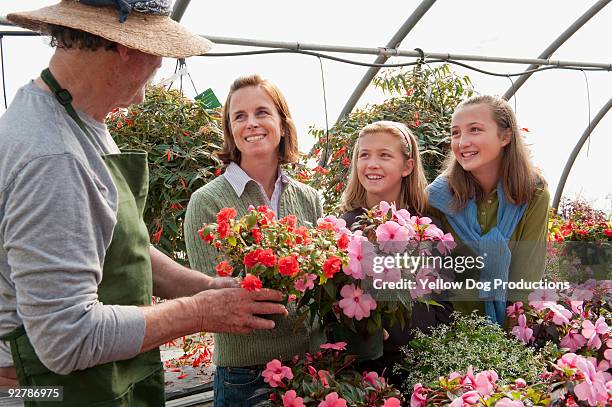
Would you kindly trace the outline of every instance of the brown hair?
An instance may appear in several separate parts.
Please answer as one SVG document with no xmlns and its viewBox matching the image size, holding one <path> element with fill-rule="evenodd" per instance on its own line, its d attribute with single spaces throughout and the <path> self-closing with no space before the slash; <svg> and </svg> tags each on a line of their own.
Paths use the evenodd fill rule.
<svg viewBox="0 0 612 407">
<path fill-rule="evenodd" d="M 277 86 L 262 78 L 256 74 L 237 78 L 232 84 L 223 109 L 223 119 L 222 123 L 224 138 L 222 149 L 216 153 L 217 157 L 223 161 L 226 165 L 231 162 L 240 163 L 241 155 L 235 143 L 231 128 L 231 123 L 229 115 L 231 100 L 234 93 L 241 88 L 250 87 L 259 87 L 265 91 L 273 101 L 282 121 L 281 128 L 281 140 L 279 146 L 279 164 L 295 163 L 299 158 L 299 154 L 297 136 L 297 131 L 290 112 L 285 98 Z"/>
<path fill-rule="evenodd" d="M 390 121 L 379 121 L 367 125 L 360 131 L 353 150 L 351 169 L 347 186 L 342 196 L 341 210 L 347 212 L 359 208 L 367 208 L 366 200 L 367 192 L 358 179 L 357 170 L 357 164 L 359 152 L 359 142 L 362 137 L 371 134 L 384 132 L 395 136 L 400 142 L 401 152 L 405 160 L 413 159 L 414 163 L 412 173 L 402 178 L 400 194 L 400 202 L 395 203 L 400 208 L 409 208 L 416 211 L 420 216 L 426 212 L 428 199 L 426 190 L 427 182 L 421 160 L 416 138 L 404 124 Z"/>
<path fill-rule="evenodd" d="M 63 49 L 74 49 L 95 51 L 101 48 L 105 50 L 116 50 L 117 43 L 105 39 L 96 35 L 76 29 L 55 25 L 49 24 L 49 33 L 51 37 L 50 46 Z"/>
<path fill-rule="evenodd" d="M 500 167 L 500 174 L 505 195 L 510 202 L 519 205 L 529 202 L 533 197 L 538 186 L 546 184 L 538 169 L 533 166 L 529 158 L 529 152 L 520 133 L 516 117 L 509 103 L 501 98 L 488 95 L 481 95 L 472 97 L 460 103 L 455 112 L 466 106 L 483 104 L 489 107 L 494 120 L 498 127 L 498 136 L 502 137 L 502 132 L 509 132 L 509 143 L 502 148 L 502 157 Z M 449 186 L 454 197 L 452 208 L 459 211 L 467 204 L 468 200 L 474 198 L 478 203 L 484 199 L 484 191 L 476 179 L 469 171 L 465 171 L 456 159 L 451 150 L 445 162 L 445 167 L 442 175 L 447 178 Z"/>
</svg>

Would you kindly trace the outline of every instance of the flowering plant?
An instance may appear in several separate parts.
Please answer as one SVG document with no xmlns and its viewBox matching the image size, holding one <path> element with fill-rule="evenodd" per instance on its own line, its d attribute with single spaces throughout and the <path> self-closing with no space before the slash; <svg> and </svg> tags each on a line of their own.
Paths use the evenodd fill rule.
<svg viewBox="0 0 612 407">
<path fill-rule="evenodd" d="M 337 239 L 334 230 L 325 222 L 320 222 L 315 229 L 297 225 L 297 216 L 291 215 L 277 220 L 274 213 L 266 206 L 260 206 L 256 208 L 251 206 L 243 217 L 236 219 L 237 211 L 232 208 L 222 208 L 217 215 L 217 223 L 206 224 L 198 231 L 203 241 L 214 246 L 218 250 L 220 261 L 215 268 L 218 276 L 243 276 L 241 286 L 248 290 L 258 290 L 263 287 L 276 289 L 284 292 L 289 300 L 295 300 L 301 297 L 306 290 L 314 288 L 314 284 L 323 284 L 347 263 L 348 259 L 342 239 Z"/>
<path fill-rule="evenodd" d="M 612 326 L 612 281 L 608 280 L 601 281 L 589 280 L 582 284 L 576 285 L 565 290 L 536 290 L 529 295 L 528 306 L 519 301 L 507 307 L 507 315 L 517 324 L 512 329 L 512 334 L 523 343 L 541 347 L 547 342 L 551 341 L 567 351 L 574 352 L 592 359 L 599 370 L 605 371 L 612 367 L 612 336 L 610 327 Z"/>
<path fill-rule="evenodd" d="M 308 407 L 312 406 L 325 407 L 367 406 L 400 407 L 400 394 L 383 377 L 374 372 L 366 372 L 360 373 L 352 367 L 355 356 L 343 354 L 346 344 L 345 342 L 323 344 L 320 351 L 313 355 L 308 353 L 303 356 L 296 355 L 287 365 L 283 365 L 279 360 L 275 359 L 267 363 L 262 375 L 265 381 L 271 389 L 265 389 L 266 393 L 270 393 L 268 401 L 258 405 L 292 407 Z"/>
<path fill-rule="evenodd" d="M 591 360 L 569 352 L 552 364 L 550 371 L 541 374 L 539 382 L 531 384 L 520 378 L 509 384 L 498 384 L 498 374 L 493 370 L 486 370 L 475 374 L 471 365 L 465 374 L 454 372 L 447 376 L 441 377 L 433 386 L 426 387 L 419 383 L 414 386 L 411 398 L 411 407 L 423 407 L 431 405 L 446 405 L 450 407 L 479 406 L 512 407 L 537 406 L 549 406 L 554 399 L 556 405 L 579 406 L 578 401 L 582 401 L 591 406 L 606 406 L 612 401 L 612 375 L 604 371 L 598 371 Z"/>
</svg>

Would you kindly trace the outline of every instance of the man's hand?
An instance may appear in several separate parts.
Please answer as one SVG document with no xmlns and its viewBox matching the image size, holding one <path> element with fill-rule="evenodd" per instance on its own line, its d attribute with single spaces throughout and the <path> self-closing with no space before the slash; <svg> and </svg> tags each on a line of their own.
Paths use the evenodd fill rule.
<svg viewBox="0 0 612 407">
<path fill-rule="evenodd" d="M 0 367 L 0 389 L 16 388 L 19 387 L 19 383 L 17 379 L 16 370 L 14 367 Z"/>
<path fill-rule="evenodd" d="M 235 279 L 231 277 L 216 277 L 211 279 L 210 283 L 207 289 L 212 289 L 233 288 L 238 288 L 240 287 L 240 283 Z"/>
<path fill-rule="evenodd" d="M 279 314 L 284 316 L 288 315 L 286 308 L 277 302 L 282 300 L 283 296 L 281 292 L 275 290 L 265 289 L 250 292 L 241 288 L 227 288 L 203 292 L 192 297 L 198 307 L 198 314 L 202 331 L 211 332 L 220 332 L 240 334 L 249 333 L 256 329 L 274 329 L 274 321 L 262 318 L 255 315 L 264 315 Z"/>
</svg>

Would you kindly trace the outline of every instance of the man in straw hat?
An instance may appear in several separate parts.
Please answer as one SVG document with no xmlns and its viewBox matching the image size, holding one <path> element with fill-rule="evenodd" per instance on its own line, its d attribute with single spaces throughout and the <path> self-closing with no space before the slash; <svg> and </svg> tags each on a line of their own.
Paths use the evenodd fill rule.
<svg viewBox="0 0 612 407">
<path fill-rule="evenodd" d="M 148 182 L 145 152 L 119 152 L 103 121 L 113 108 L 123 108 L 143 101 L 145 87 L 165 57 L 183 58 L 208 52 L 211 42 L 190 33 L 169 18 L 170 5 L 167 1 L 97 0 L 63 0 L 58 4 L 33 11 L 10 14 L 7 18 L 17 25 L 50 35 L 57 49 L 40 77 L 21 88 L 0 121 L 0 335 L 0 384 L 7 386 L 63 386 L 63 405 L 84 406 L 158 406 L 164 404 L 164 381 L 158 346 L 175 338 L 199 331 L 245 333 L 258 329 L 273 329 L 274 322 L 253 314 L 287 314 L 278 291 L 266 290 L 249 293 L 231 279 L 214 279 L 179 265 L 151 246 L 142 217 Z M 151 307 L 153 294 L 170 300 Z"/>
</svg>

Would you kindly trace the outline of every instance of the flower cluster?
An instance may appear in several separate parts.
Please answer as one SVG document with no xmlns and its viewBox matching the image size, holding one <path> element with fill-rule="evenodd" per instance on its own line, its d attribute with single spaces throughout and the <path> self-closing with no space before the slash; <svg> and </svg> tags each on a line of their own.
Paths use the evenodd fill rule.
<svg viewBox="0 0 612 407">
<path fill-rule="evenodd" d="M 536 290 L 529 295 L 528 305 L 518 302 L 511 305 L 507 308 L 507 315 L 518 324 L 512 328 L 512 334 L 524 343 L 541 346 L 549 340 L 571 352 L 578 352 L 587 356 L 594 356 L 600 365 L 600 370 L 608 370 L 612 365 L 612 336 L 611 332 L 612 320 L 612 281 L 608 280 L 601 281 L 589 280 L 582 284 L 576 285 L 566 290 Z"/>
<path fill-rule="evenodd" d="M 578 406 L 577 401 L 585 402 L 590 406 L 607 406 L 612 400 L 612 374 L 597 369 L 593 360 L 569 352 L 552 364 L 551 370 L 542 374 L 538 383 L 530 384 L 520 378 L 515 379 L 513 383 L 503 385 L 498 382 L 498 374 L 493 370 L 487 370 L 475 374 L 471 365 L 465 374 L 454 372 L 447 376 L 441 378 L 434 385 L 427 387 L 419 383 L 414 386 L 411 398 L 411 407 L 424 407 L 430 405 L 446 405 L 450 407 L 478 406 L 513 407 L 522 407 L 534 405 L 550 405 L 551 401 L 559 402 L 559 405 Z"/>
<path fill-rule="evenodd" d="M 243 217 L 237 218 L 237 211 L 232 208 L 224 208 L 219 211 L 216 223 L 206 224 L 198 231 L 203 242 L 213 245 L 218 250 L 220 261 L 215 268 L 218 276 L 243 276 L 241 286 L 248 290 L 258 290 L 263 287 L 277 289 L 284 292 L 291 301 L 302 296 L 305 291 L 313 289 L 316 284 L 322 284 L 340 270 L 348 261 L 343 241 L 348 237 L 338 236 L 330 222 L 320 220 L 316 229 L 298 225 L 296 216 L 292 215 L 277 220 L 273 211 L 265 206 L 251 207 Z"/>
<path fill-rule="evenodd" d="M 553 212 L 549 221 L 549 241 L 612 241 L 612 222 L 606 218 L 605 213 L 601 211 L 593 209 L 589 204 L 580 200 L 572 201 L 564 200 L 560 206 L 560 210 L 556 213 Z"/>
<path fill-rule="evenodd" d="M 286 365 L 275 359 L 267 363 L 262 375 L 265 381 L 271 389 L 268 402 L 262 405 L 290 407 L 345 407 L 350 406 L 377 407 L 397 407 L 401 405 L 398 391 L 388 384 L 384 378 L 375 372 L 367 372 L 359 373 L 352 366 L 355 357 L 343 354 L 346 344 L 345 342 L 323 344 L 320 351 L 315 354 L 306 354 L 301 358 L 298 354 Z"/>
</svg>

